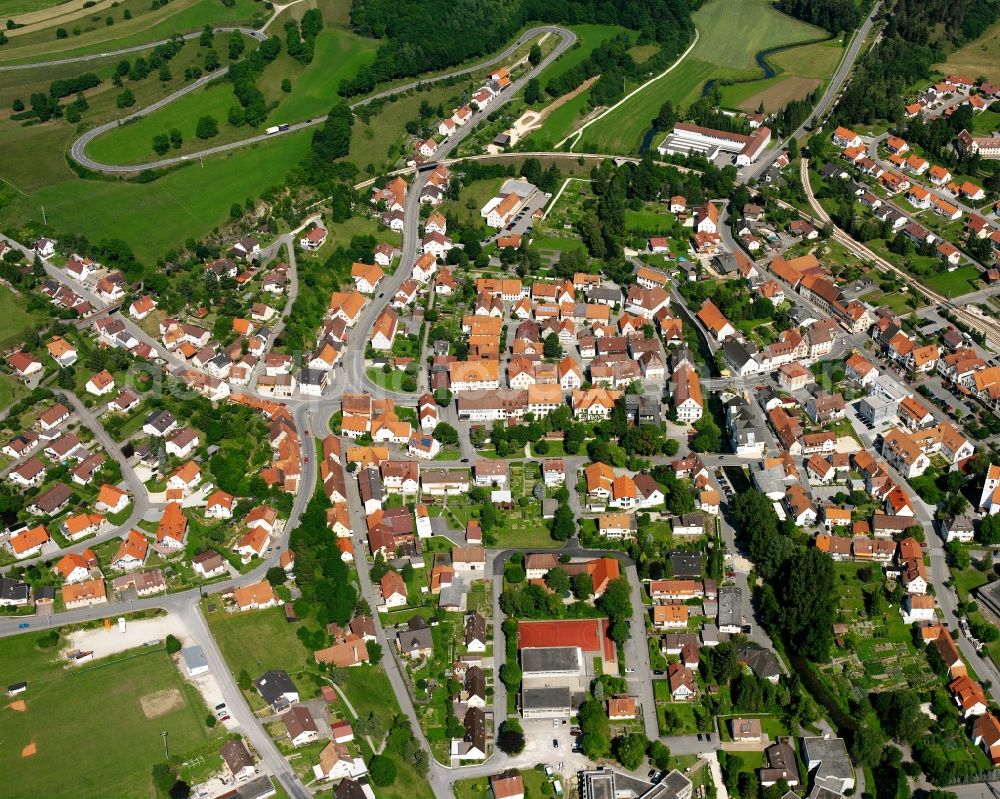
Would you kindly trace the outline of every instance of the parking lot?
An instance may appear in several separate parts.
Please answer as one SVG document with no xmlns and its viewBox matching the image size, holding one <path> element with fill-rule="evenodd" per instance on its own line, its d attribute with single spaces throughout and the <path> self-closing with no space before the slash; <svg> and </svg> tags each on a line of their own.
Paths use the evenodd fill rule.
<svg viewBox="0 0 1000 799">
<path fill-rule="evenodd" d="M 535 191 L 525 202 L 512 221 L 505 227 L 499 230 L 493 235 L 482 242 L 483 246 L 496 241 L 498 237 L 513 235 L 530 236 L 537 220 L 533 219 L 533 215 L 536 210 L 544 207 L 551 198 L 551 194 Z"/>
</svg>

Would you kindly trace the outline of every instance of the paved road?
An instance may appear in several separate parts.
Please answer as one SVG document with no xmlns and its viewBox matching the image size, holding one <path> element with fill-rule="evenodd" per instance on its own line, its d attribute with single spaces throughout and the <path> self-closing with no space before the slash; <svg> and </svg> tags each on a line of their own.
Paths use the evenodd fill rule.
<svg viewBox="0 0 1000 799">
<path fill-rule="evenodd" d="M 6 65 L 0 66 L 0 72 L 29 70 L 36 68 L 49 67 L 84 62 L 128 54 L 148 50 L 164 44 L 170 43 L 171 39 L 162 39 L 144 44 L 97 53 L 64 58 L 40 62 Z M 266 37 L 261 30 L 242 27 L 220 27 L 213 30 L 217 33 L 229 33 L 237 31 L 262 42 Z M 182 35 L 183 40 L 198 39 L 202 35 L 200 31 Z"/>
<path fill-rule="evenodd" d="M 285 130 L 271 135 L 261 134 L 238 141 L 209 148 L 190 154 L 130 165 L 101 163 L 86 155 L 85 148 L 93 139 L 123 123 L 155 111 L 193 90 L 202 84 L 225 74 L 225 68 L 193 83 L 145 108 L 114 121 L 98 126 L 75 140 L 70 148 L 70 156 L 82 166 L 95 171 L 107 173 L 128 173 L 171 166 L 239 148 L 321 124 L 325 121 L 325 116 L 292 124 Z M 540 26 L 528 30 L 502 52 L 484 61 L 434 78 L 431 83 L 476 72 L 503 61 L 528 41 L 545 33 L 557 35 L 562 39 L 556 49 L 542 62 L 545 66 L 571 47 L 576 42 L 576 35 L 569 30 L 558 26 Z M 427 80 L 414 80 L 369 96 L 350 105 L 353 110 L 377 100 L 395 95 L 426 84 Z M 479 113 L 452 137 L 450 147 L 445 143 L 439 149 L 439 157 L 444 155 L 487 114 Z M 532 76 L 540 73 L 537 67 L 506 90 L 508 99 Z M 485 113 L 492 113 L 499 104 L 491 104 Z"/>
<path fill-rule="evenodd" d="M 767 171 L 790 138 L 799 139 L 806 130 L 806 126 L 822 119 L 838 97 L 842 88 L 863 48 L 865 42 L 875 23 L 875 18 L 881 9 L 882 4 L 880 0 L 873 5 L 870 12 L 862 24 L 856 31 L 841 62 L 809 118 L 788 137 L 769 148 L 758 162 L 743 171 L 742 182 L 749 182 L 759 177 Z"/>
</svg>

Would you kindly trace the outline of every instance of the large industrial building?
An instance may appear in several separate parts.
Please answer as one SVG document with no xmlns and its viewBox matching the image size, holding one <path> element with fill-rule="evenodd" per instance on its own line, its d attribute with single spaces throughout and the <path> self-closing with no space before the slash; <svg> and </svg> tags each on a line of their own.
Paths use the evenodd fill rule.
<svg viewBox="0 0 1000 799">
<path fill-rule="evenodd" d="M 709 160 L 714 160 L 722 153 L 734 154 L 736 166 L 746 166 L 756 162 L 771 141 L 771 130 L 766 127 L 759 127 L 749 135 L 709 128 L 689 123 L 679 122 L 674 125 L 673 130 L 657 148 L 660 154 L 702 155 Z"/>
</svg>

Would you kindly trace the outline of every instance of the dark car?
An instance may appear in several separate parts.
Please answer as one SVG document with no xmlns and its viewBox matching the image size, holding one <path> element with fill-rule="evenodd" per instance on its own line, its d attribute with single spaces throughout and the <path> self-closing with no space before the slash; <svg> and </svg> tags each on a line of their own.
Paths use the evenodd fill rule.
<svg viewBox="0 0 1000 799">
<path fill-rule="evenodd" d="M 554 748 L 558 749 L 559 745 L 558 739 L 553 738 L 555 739 L 552 739 L 553 748 Z"/>
</svg>

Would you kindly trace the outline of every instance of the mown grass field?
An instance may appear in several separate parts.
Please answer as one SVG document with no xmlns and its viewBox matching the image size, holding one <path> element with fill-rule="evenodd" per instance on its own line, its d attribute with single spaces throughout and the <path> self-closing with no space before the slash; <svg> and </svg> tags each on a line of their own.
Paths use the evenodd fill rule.
<svg viewBox="0 0 1000 799">
<path fill-rule="evenodd" d="M 226 121 L 229 108 L 236 104 L 230 83 L 222 81 L 186 95 L 155 112 L 107 132 L 90 142 L 86 150 L 87 155 L 103 163 L 120 164 L 145 163 L 206 148 L 259 134 L 264 131 L 245 126 L 237 128 L 230 127 Z M 152 148 L 153 136 L 166 133 L 175 128 L 181 131 L 184 141 L 179 151 L 172 150 L 163 156 L 157 155 Z M 195 133 L 198 120 L 204 116 L 212 116 L 218 122 L 220 135 L 206 140 L 197 139 Z"/>
<path fill-rule="evenodd" d="M 578 36 L 578 43 L 542 72 L 538 78 L 543 89 L 548 81 L 553 78 L 564 74 L 584 61 L 599 45 L 621 33 L 627 33 L 627 29 L 619 26 L 609 25 L 586 24 L 582 25 L 568 26 Z"/>
<path fill-rule="evenodd" d="M 950 54 L 944 63 L 935 66 L 941 71 L 961 74 L 973 79 L 983 75 L 992 83 L 1000 82 L 1000 22 L 997 22 L 985 31 L 983 35 Z"/>
<path fill-rule="evenodd" d="M 38 649 L 38 633 L 5 638 L 0 644 L 0 678 L 5 686 L 26 679 L 29 689 L 16 698 L 25 701 L 25 712 L 14 711 L 6 701 L 0 711 L 0 763 L 5 775 L 5 796 L 69 796 L 98 799 L 111 796 L 147 799 L 155 794 L 151 779 L 151 767 L 164 759 L 161 732 L 167 732 L 171 754 L 182 756 L 223 739 L 222 731 L 208 731 L 204 722 L 207 711 L 195 689 L 182 680 L 177 669 L 162 648 L 133 650 L 130 655 L 97 661 L 75 668 L 65 667 L 57 649 Z M 140 699 L 160 691 L 175 691 L 178 704 L 162 715 L 147 719 Z M 23 748 L 34 742 L 38 753 L 21 758 Z"/>
<path fill-rule="evenodd" d="M 697 98 L 706 82 L 712 78 L 749 79 L 760 73 L 754 57 L 760 50 L 821 38 L 823 31 L 780 13 L 763 0 L 710 0 L 692 15 L 701 36 L 684 62 L 587 129 L 583 135 L 583 141 L 590 142 L 602 152 L 636 152 L 660 106 L 667 100 L 685 107 Z M 732 24 L 738 18 L 740 25 Z"/>
<path fill-rule="evenodd" d="M 950 297 L 955 297 L 978 289 L 979 270 L 971 264 L 967 264 L 958 268 L 951 272 L 943 271 L 928 277 L 923 277 L 919 280 L 932 290 Z"/>
<path fill-rule="evenodd" d="M 207 616 L 210 629 L 220 648 L 234 676 L 245 670 L 255 679 L 265 671 L 275 669 L 287 671 L 294 679 L 303 697 L 314 696 L 317 692 L 310 681 L 296 679 L 296 675 L 304 671 L 307 666 L 315 669 L 314 659 L 296 636 L 296 627 L 285 620 L 283 607 L 279 607 L 244 613 L 228 613 L 221 611 Z"/>
<path fill-rule="evenodd" d="M 259 195 L 263 189 L 280 183 L 309 147 L 311 131 L 304 131 L 207 159 L 202 166 L 195 162 L 148 184 L 78 179 L 61 160 L 49 166 L 66 176 L 64 180 L 50 184 L 28 195 L 15 195 L 0 211 L 0 225 L 16 227 L 30 219 L 41 221 L 40 207 L 44 206 L 49 224 L 56 230 L 86 231 L 89 239 L 121 238 L 127 241 L 141 261 L 151 264 L 168 250 L 190 237 L 199 237 L 226 220 L 233 202 Z M 26 154 L 30 152 L 30 139 L 23 142 Z"/>
<path fill-rule="evenodd" d="M 252 0 L 237 0 L 231 9 L 216 0 L 174 0 L 154 12 L 146 0 L 125 0 L 115 8 L 95 13 L 89 12 L 78 21 L 62 23 L 11 37 L 0 55 L 0 63 L 27 63 L 103 52 L 142 44 L 168 38 L 175 33 L 197 32 L 207 24 L 219 26 L 248 24 L 256 14 L 266 14 L 263 3 Z M 78 26 L 81 30 L 80 34 L 57 40 L 55 33 L 56 27 L 64 27 L 69 31 Z M 132 20 L 123 20 L 124 9 L 131 10 Z M 109 15 L 115 20 L 113 25 L 107 25 L 105 19 Z"/>
<path fill-rule="evenodd" d="M 9 288 L 5 285 L 0 285 L 0 349 L 4 350 L 15 345 L 23 340 L 27 332 L 39 322 L 38 316 L 26 310 L 23 298 L 19 297 Z"/>
<path fill-rule="evenodd" d="M 973 119 L 973 126 L 972 131 L 977 134 L 988 135 L 1000 129 L 1000 112 L 992 110 L 987 110 L 975 115 Z"/>
</svg>

